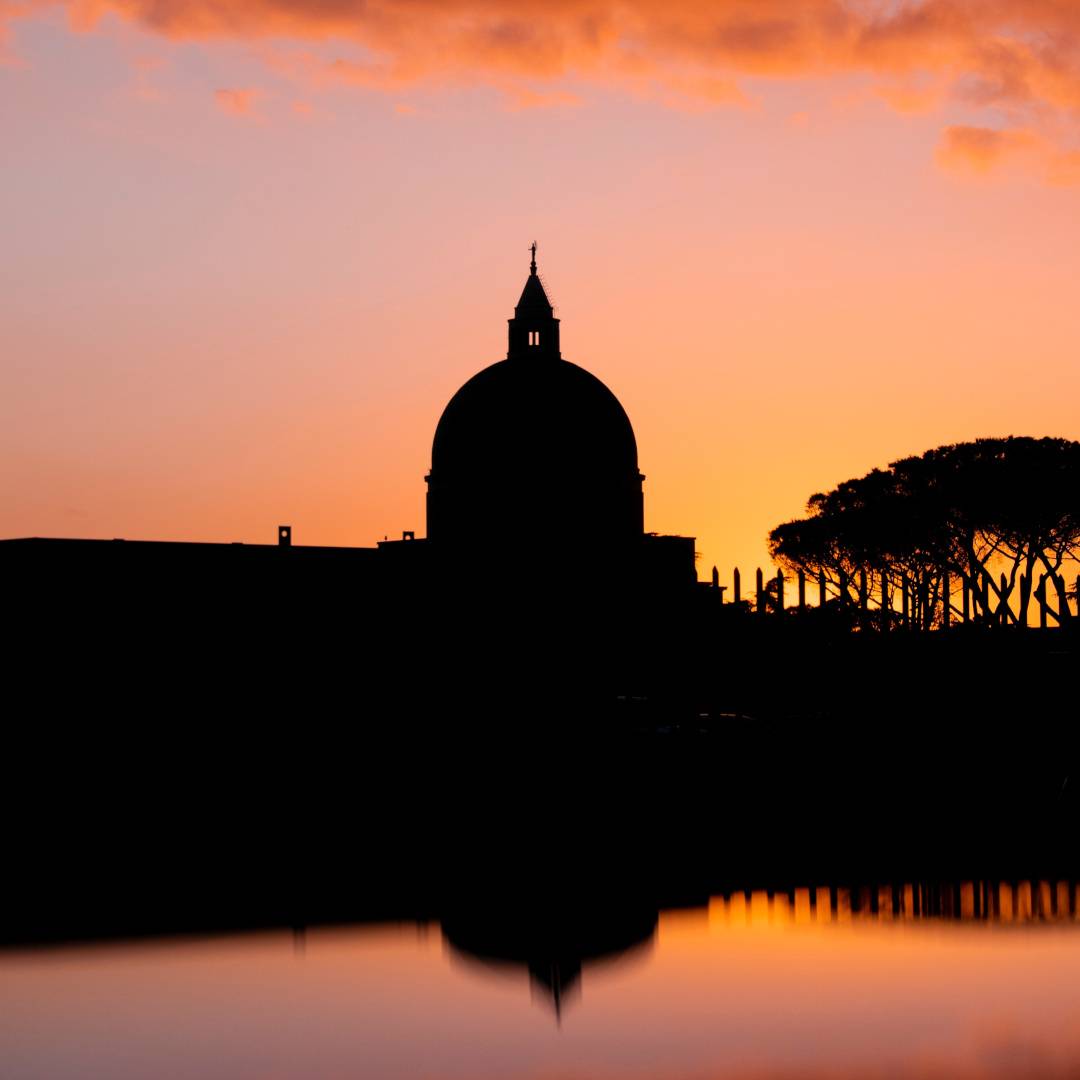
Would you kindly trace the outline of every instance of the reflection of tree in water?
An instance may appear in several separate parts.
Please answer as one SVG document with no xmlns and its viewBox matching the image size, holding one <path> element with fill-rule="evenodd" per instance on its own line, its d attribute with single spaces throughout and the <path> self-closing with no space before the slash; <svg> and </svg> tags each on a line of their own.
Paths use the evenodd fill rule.
<svg viewBox="0 0 1080 1080">
<path fill-rule="evenodd" d="M 579 992 L 583 967 L 626 957 L 651 945 L 658 917 L 656 908 L 645 905 L 618 910 L 597 906 L 572 907 L 560 905 L 533 905 L 517 909 L 476 907 L 449 915 L 442 923 L 442 932 L 454 955 L 466 961 L 528 971 L 535 998 L 550 1004 L 559 1020 L 564 1004 Z"/>
<path fill-rule="evenodd" d="M 914 921 L 935 920 L 998 923 L 1041 923 L 1080 922 L 1080 884 L 1073 881 L 986 880 L 982 881 L 926 882 L 845 887 L 833 886 L 771 890 L 737 890 L 715 894 L 709 901 L 710 915 L 729 922 L 825 923 L 855 921 Z"/>
</svg>

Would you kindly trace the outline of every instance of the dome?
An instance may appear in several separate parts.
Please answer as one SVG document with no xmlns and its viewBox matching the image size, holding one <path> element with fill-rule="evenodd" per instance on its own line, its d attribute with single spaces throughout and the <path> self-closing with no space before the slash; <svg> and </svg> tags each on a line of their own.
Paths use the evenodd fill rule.
<svg viewBox="0 0 1080 1080">
<path fill-rule="evenodd" d="M 436 428 L 432 450 L 432 470 L 444 475 L 509 470 L 542 471 L 564 469 L 603 475 L 636 474 L 637 450 L 632 426 L 621 403 L 602 381 L 581 367 L 562 359 L 528 362 L 507 359 L 487 367 L 467 381 L 450 400 Z"/>
<path fill-rule="evenodd" d="M 630 542 L 642 536 L 642 477 L 638 470 L 636 442 L 630 420 L 615 395 L 595 375 L 560 357 L 558 324 L 534 264 L 509 328 L 508 358 L 484 369 L 467 381 L 446 406 L 435 432 L 428 495 L 428 538 L 434 542 L 481 543 L 483 537 L 510 537 L 518 548 L 532 540 L 549 546 L 555 541 L 572 539 L 577 546 L 590 538 L 607 545 Z"/>
</svg>

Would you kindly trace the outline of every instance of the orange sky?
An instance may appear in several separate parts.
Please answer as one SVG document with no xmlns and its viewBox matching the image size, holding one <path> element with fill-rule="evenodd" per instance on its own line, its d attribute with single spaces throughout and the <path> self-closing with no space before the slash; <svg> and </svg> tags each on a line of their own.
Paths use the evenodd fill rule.
<svg viewBox="0 0 1080 1080">
<path fill-rule="evenodd" d="M 600 375 L 622 399 L 638 432 L 648 529 L 697 535 L 703 567 L 764 564 L 768 528 L 799 513 L 811 492 L 939 443 L 1005 433 L 1080 437 L 1080 334 L 1074 294 L 1080 268 L 1080 7 L 1050 0 L 606 2 L 319 0 L 0 2 L 0 289 L 0 534 L 273 541 L 276 523 L 292 522 L 298 543 L 362 544 L 422 526 L 431 434 L 445 401 L 471 373 L 505 354 L 505 325 L 526 274 L 531 239 L 562 321 L 564 355 Z"/>
</svg>

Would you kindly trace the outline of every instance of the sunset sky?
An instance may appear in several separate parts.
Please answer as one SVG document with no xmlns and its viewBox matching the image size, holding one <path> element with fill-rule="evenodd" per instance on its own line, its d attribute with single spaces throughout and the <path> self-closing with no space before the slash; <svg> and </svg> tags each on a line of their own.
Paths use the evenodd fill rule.
<svg viewBox="0 0 1080 1080">
<path fill-rule="evenodd" d="M 273 542 L 277 523 L 291 522 L 297 543 L 365 545 L 424 525 L 424 482 L 435 424 L 448 398 L 469 375 L 506 355 L 506 325 L 527 273 L 531 240 L 562 325 L 563 355 L 599 375 L 623 401 L 638 436 L 648 530 L 697 535 L 703 578 L 711 565 L 765 566 L 767 530 L 801 513 L 809 494 L 940 443 L 1004 434 L 1080 436 L 1080 4 L 1062 0 L 513 0 L 0 0 L 0 537 L 39 535 Z"/>
</svg>

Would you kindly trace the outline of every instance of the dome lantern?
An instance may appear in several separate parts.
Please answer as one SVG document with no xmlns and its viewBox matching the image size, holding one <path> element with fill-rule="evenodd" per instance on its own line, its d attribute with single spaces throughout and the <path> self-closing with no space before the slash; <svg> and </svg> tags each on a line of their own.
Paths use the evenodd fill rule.
<svg viewBox="0 0 1080 1080">
<path fill-rule="evenodd" d="M 535 259 L 537 246 L 535 242 L 530 247 L 531 255 L 530 272 L 515 310 L 514 317 L 508 320 L 509 328 L 509 341 L 507 359 L 557 359 L 561 358 L 559 342 L 559 324 L 538 273 Z"/>
</svg>

